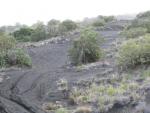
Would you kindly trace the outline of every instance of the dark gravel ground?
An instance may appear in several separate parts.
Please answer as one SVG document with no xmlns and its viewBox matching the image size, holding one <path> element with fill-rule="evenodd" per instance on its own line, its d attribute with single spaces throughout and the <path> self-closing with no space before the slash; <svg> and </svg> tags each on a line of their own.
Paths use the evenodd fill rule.
<svg viewBox="0 0 150 113">
<path fill-rule="evenodd" d="M 69 83 L 70 86 L 74 85 L 77 81 L 83 80 L 87 80 L 91 78 L 101 79 L 101 74 L 105 72 L 106 72 L 108 76 L 117 71 L 115 67 L 115 60 L 113 56 L 111 57 L 110 58 L 109 54 L 115 55 L 113 54 L 115 53 L 111 52 L 114 47 L 113 43 L 116 43 L 117 38 L 119 38 L 119 35 L 120 29 L 111 30 L 113 29 L 113 28 L 109 30 L 100 31 L 100 32 L 105 39 L 105 41 L 102 47 L 109 52 L 105 55 L 107 56 L 108 55 L 105 60 L 109 65 L 104 66 L 100 65 L 95 68 L 91 68 L 86 70 L 80 70 L 80 71 L 73 68 L 67 68 L 69 63 L 68 53 L 68 49 L 69 49 L 71 45 L 71 41 L 67 41 L 63 43 L 53 43 L 39 47 L 33 47 L 27 48 L 27 50 L 32 58 L 33 63 L 33 67 L 30 69 L 26 69 L 6 71 L 5 74 L 10 77 L 9 78 L 9 79 L 4 80 L 0 85 L 0 113 L 45 113 L 39 107 L 44 101 L 48 101 L 48 92 L 55 92 L 57 88 L 56 81 L 57 81 L 62 78 L 66 79 Z M 57 101 L 58 100 L 59 102 L 59 98 L 56 94 L 53 99 L 53 100 Z M 100 76 L 98 77 L 97 78 L 98 73 Z"/>
</svg>

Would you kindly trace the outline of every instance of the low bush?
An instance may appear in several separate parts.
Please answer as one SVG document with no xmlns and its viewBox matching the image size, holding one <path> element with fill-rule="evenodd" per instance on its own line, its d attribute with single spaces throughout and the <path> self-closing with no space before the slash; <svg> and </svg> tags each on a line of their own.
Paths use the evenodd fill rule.
<svg viewBox="0 0 150 113">
<path fill-rule="evenodd" d="M 14 53 L 14 57 L 16 54 L 16 64 L 22 66 L 29 66 L 29 68 L 32 64 L 30 56 L 27 54 L 21 49 L 16 49 L 13 51 L 8 52 L 7 56 L 9 56 L 10 56 L 10 54 Z M 11 58 L 12 58 L 11 56 L 10 58 L 8 57 L 10 59 Z"/>
<path fill-rule="evenodd" d="M 106 23 L 107 22 L 111 22 L 115 20 L 116 20 L 114 16 L 103 16 L 103 17 Z"/>
<path fill-rule="evenodd" d="M 137 65 L 146 64 L 150 64 L 150 35 L 146 35 L 138 39 L 131 39 L 123 43 L 120 48 L 118 54 L 118 65 L 124 68 L 131 67 L 135 67 Z"/>
<path fill-rule="evenodd" d="M 25 66 L 31 66 L 32 64 L 31 59 L 28 54 L 26 54 L 23 50 L 19 49 L 16 48 L 16 42 L 14 38 L 10 36 L 6 35 L 2 35 L 1 37 L 0 35 L 0 67 L 5 67 L 14 65 Z"/>
<path fill-rule="evenodd" d="M 34 31 L 33 29 L 29 28 L 25 27 L 27 28 L 22 28 L 14 32 L 13 35 L 14 36 L 16 40 L 23 42 L 31 41 L 31 36 Z"/>
<path fill-rule="evenodd" d="M 73 45 L 74 46 L 70 49 L 69 54 L 71 61 L 71 63 L 75 65 L 79 65 L 93 62 L 97 61 L 101 58 L 103 54 L 101 53 L 103 53 L 99 46 L 99 44 L 97 38 L 97 33 L 90 29 L 86 29 L 82 31 L 80 38 L 74 41 Z"/>
<path fill-rule="evenodd" d="M 133 28 L 127 29 L 122 32 L 121 31 L 121 35 L 127 38 L 138 38 L 138 37 L 143 35 L 146 34 L 147 30 L 146 28 L 138 27 L 137 28 Z"/>
<path fill-rule="evenodd" d="M 92 25 L 95 27 L 100 27 L 105 25 L 105 20 L 103 19 L 98 20 L 94 21 Z"/>
<path fill-rule="evenodd" d="M 32 66 L 32 62 L 31 59 L 28 54 L 27 54 L 21 49 L 11 49 L 6 52 L 1 53 L 3 52 L 1 52 L 0 57 L 0 67 L 7 67 L 15 65 L 22 66 L 20 67 L 24 66 L 31 67 Z"/>
</svg>

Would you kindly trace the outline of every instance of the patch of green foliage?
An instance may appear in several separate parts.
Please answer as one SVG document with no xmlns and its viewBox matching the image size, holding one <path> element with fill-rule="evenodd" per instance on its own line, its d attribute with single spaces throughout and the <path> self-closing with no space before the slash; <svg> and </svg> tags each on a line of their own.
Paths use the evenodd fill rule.
<svg viewBox="0 0 150 113">
<path fill-rule="evenodd" d="M 21 49 L 16 49 L 15 52 L 16 52 L 17 60 L 17 64 L 21 66 L 26 66 L 30 67 L 32 64 L 32 62 L 30 56 L 27 54 Z"/>
<path fill-rule="evenodd" d="M 93 83 L 85 88 L 77 88 L 76 90 L 72 91 L 72 95 L 70 96 L 74 98 L 75 103 L 80 105 L 81 104 L 93 103 L 98 102 L 97 104 L 99 107 L 100 112 L 106 112 L 104 111 L 108 109 L 107 108 L 110 104 L 110 109 L 116 101 L 119 101 L 125 97 L 136 95 L 136 96 L 132 97 L 135 99 L 136 102 L 140 97 L 139 95 L 136 91 L 138 90 L 139 86 L 140 85 L 136 82 L 132 81 L 133 82 L 127 82 L 129 81 L 123 78 L 121 80 L 120 78 L 116 78 L 117 84 L 105 83 L 101 83 L 99 84 Z M 82 97 L 86 98 L 86 101 L 83 99 L 80 98 Z M 71 96 L 73 95 L 75 96 Z"/>
<path fill-rule="evenodd" d="M 3 52 L 8 50 L 14 48 L 16 44 L 16 40 L 12 37 L 8 35 L 4 34 L 1 34 L 0 37 L 0 52 Z"/>
<path fill-rule="evenodd" d="M 14 36 L 16 40 L 24 42 L 31 41 L 31 36 L 34 31 L 33 29 L 26 27 L 27 28 L 22 28 L 14 32 L 13 35 Z"/>
<path fill-rule="evenodd" d="M 101 19 L 94 21 L 92 25 L 95 27 L 100 27 L 105 25 L 105 20 L 104 19 Z"/>
<path fill-rule="evenodd" d="M 114 18 L 116 17 L 110 16 L 100 16 L 102 15 L 98 16 L 96 20 L 92 23 L 92 26 L 97 27 L 101 27 L 105 25 L 106 23 L 111 22 L 116 19 Z"/>
<path fill-rule="evenodd" d="M 23 65 L 27 66 L 31 66 L 32 64 L 31 59 L 23 50 L 19 49 L 16 48 L 16 40 L 12 37 L 8 35 L 2 34 L 4 35 L 0 35 L 0 67 L 5 67 L 14 65 L 25 66 Z"/>
<path fill-rule="evenodd" d="M 15 38 L 17 41 L 24 42 L 32 41 L 35 42 L 42 40 L 49 39 L 47 38 L 55 37 L 60 35 L 64 35 L 69 32 L 75 30 L 77 28 L 77 24 L 74 21 L 70 20 L 66 20 L 62 22 L 61 22 L 57 20 L 51 19 L 53 20 L 50 20 L 47 24 L 46 26 L 43 22 L 40 21 L 34 24 L 30 27 L 23 27 L 18 30 L 13 32 L 14 33 L 11 33 Z"/>
<path fill-rule="evenodd" d="M 64 35 L 69 32 L 74 30 L 78 27 L 76 23 L 74 21 L 70 20 L 65 20 L 61 23 L 60 23 L 58 28 L 59 32 L 60 35 Z"/>
<path fill-rule="evenodd" d="M 124 68 L 134 67 L 138 65 L 145 64 L 150 64 L 150 35 L 146 35 L 144 36 L 139 39 L 131 39 L 123 43 L 120 48 L 118 54 L 118 65 Z"/>
<path fill-rule="evenodd" d="M 55 109 L 55 113 L 68 113 L 68 110 L 65 108 L 60 108 L 56 110 Z"/>
<path fill-rule="evenodd" d="M 44 22 L 38 22 L 32 26 L 32 28 L 34 31 L 31 36 L 31 41 L 35 41 L 35 42 L 46 39 L 46 29 L 44 24 L 42 23 Z"/>
<path fill-rule="evenodd" d="M 97 37 L 97 33 L 95 32 L 91 29 L 84 29 L 81 33 L 81 34 L 80 38 L 74 41 L 73 44 L 72 48 L 70 49 L 69 54 L 72 64 L 77 65 L 78 65 L 94 62 L 98 61 L 101 57 L 102 59 L 103 53 L 101 49 L 100 49 Z"/>
<path fill-rule="evenodd" d="M 105 21 L 106 22 L 110 22 L 116 20 L 114 16 L 103 16 L 103 17 Z"/>
<path fill-rule="evenodd" d="M 138 28 L 141 27 L 139 28 L 143 28 L 147 29 L 147 33 L 150 33 L 150 11 L 146 11 L 148 12 L 145 12 L 138 14 L 136 18 L 132 21 L 131 25 L 128 26 L 127 29 L 128 30 L 133 28 L 134 29 L 138 27 Z"/>
<path fill-rule="evenodd" d="M 0 52 L 0 68 L 3 67 L 5 67 L 7 65 L 6 60 L 6 54 L 4 52 Z"/>
<path fill-rule="evenodd" d="M 136 28 L 125 29 L 125 30 L 121 32 L 121 35 L 127 38 L 137 38 L 146 34 L 147 33 L 147 29 L 145 28 L 140 27 L 136 27 Z"/>
</svg>

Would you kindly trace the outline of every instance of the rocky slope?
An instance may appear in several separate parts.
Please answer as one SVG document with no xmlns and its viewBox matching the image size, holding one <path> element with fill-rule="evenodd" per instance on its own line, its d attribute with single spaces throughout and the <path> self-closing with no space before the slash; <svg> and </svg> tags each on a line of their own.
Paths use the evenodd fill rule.
<svg viewBox="0 0 150 113">
<path fill-rule="evenodd" d="M 118 71 L 115 65 L 115 55 L 119 37 L 119 34 L 122 29 L 122 27 L 125 23 L 124 21 L 122 22 L 115 22 L 108 25 L 102 30 L 97 32 L 101 33 L 105 40 L 102 46 L 106 52 L 106 58 L 96 63 L 89 64 L 81 67 L 72 67 L 69 65 L 68 50 L 71 47 L 72 39 L 78 36 L 78 32 L 76 35 L 72 35 L 69 37 L 65 37 L 62 41 L 61 39 L 54 41 L 46 41 L 35 44 L 31 44 L 25 47 L 28 52 L 32 58 L 33 64 L 32 69 L 18 69 L 2 70 L 0 75 L 1 79 L 0 86 L 0 113 L 46 113 L 42 108 L 43 103 L 50 102 L 65 102 L 64 95 L 58 90 L 58 86 L 57 82 L 61 79 L 65 79 L 68 83 L 68 87 L 71 89 L 73 86 L 90 84 L 93 80 L 97 80 L 97 82 L 101 80 L 109 78 L 113 75 L 117 75 Z M 149 113 L 148 111 L 144 113 Z M 117 112 L 112 112 L 115 113 Z"/>
</svg>

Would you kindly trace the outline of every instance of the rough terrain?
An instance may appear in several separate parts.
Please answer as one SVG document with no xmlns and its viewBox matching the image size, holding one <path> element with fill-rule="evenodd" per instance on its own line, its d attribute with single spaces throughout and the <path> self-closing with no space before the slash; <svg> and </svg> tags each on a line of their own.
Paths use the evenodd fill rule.
<svg viewBox="0 0 150 113">
<path fill-rule="evenodd" d="M 71 38 L 70 40 L 61 41 L 50 43 L 36 47 L 30 46 L 32 47 L 25 47 L 32 58 L 33 63 L 33 67 L 30 69 L 25 69 L 9 70 L 1 72 L 0 77 L 4 79 L 0 84 L 0 113 L 43 113 L 45 112 L 41 109 L 41 105 L 45 102 L 52 101 L 59 101 L 63 99 L 62 95 L 56 92 L 57 86 L 56 82 L 61 79 L 66 79 L 69 83 L 69 88 L 81 81 L 80 83 L 84 84 L 84 81 L 97 80 L 104 78 L 107 78 L 114 73 L 114 75 L 118 71 L 115 65 L 115 55 L 117 43 L 119 36 L 119 34 L 122 29 L 123 22 L 117 22 L 113 23 L 106 27 L 106 29 L 97 32 L 101 33 L 105 40 L 102 46 L 106 52 L 106 58 L 96 63 L 89 64 L 82 67 L 71 67 L 69 63 L 68 50 L 71 46 L 72 38 L 79 36 L 77 34 L 70 37 L 65 38 Z"/>
</svg>

